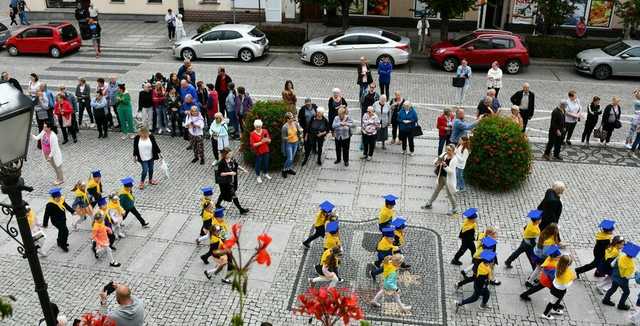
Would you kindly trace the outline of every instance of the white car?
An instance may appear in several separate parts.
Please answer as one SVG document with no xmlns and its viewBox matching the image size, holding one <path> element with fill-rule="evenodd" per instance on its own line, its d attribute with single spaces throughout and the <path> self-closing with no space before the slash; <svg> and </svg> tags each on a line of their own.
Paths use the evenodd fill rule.
<svg viewBox="0 0 640 326">
<path fill-rule="evenodd" d="M 186 39 L 176 42 L 173 48 L 173 55 L 179 58 L 193 60 L 197 58 L 237 58 L 244 62 L 248 62 L 267 53 L 269 46 L 269 42 L 264 33 L 252 25 L 240 24 L 223 24 L 214 27 L 208 31 L 195 36 L 190 39 Z"/>
<path fill-rule="evenodd" d="M 304 44 L 301 50 L 300 57 L 302 61 L 309 62 L 316 66 L 323 66 L 329 63 L 358 63 L 361 56 L 371 59 L 375 59 L 376 64 L 384 57 L 389 57 L 391 62 L 395 65 L 408 63 L 411 52 L 410 39 L 382 29 L 369 27 L 356 27 L 350 28 L 343 32 L 323 37 L 313 39 Z"/>
</svg>

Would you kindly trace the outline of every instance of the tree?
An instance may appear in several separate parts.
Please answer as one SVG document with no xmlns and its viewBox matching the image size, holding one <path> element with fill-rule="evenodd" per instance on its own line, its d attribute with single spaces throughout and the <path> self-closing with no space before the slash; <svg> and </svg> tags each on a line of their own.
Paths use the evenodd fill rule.
<svg viewBox="0 0 640 326">
<path fill-rule="evenodd" d="M 420 2 L 425 4 L 434 12 L 438 12 L 440 15 L 441 24 L 440 31 L 440 40 L 448 40 L 448 35 L 449 19 L 452 17 L 456 17 L 463 14 L 468 11 L 476 5 L 476 0 L 454 0 L 456 1 L 448 0 L 419 0 Z"/>
<path fill-rule="evenodd" d="M 316 3 L 328 9 L 336 9 L 339 7 L 341 8 L 342 22 L 342 28 L 347 29 L 349 25 L 349 9 L 351 5 L 354 0 L 295 0 L 300 3 L 306 2 L 311 3 Z"/>
<path fill-rule="evenodd" d="M 3 318 L 11 317 L 13 313 L 13 310 L 10 302 L 15 301 L 16 301 L 15 297 L 11 296 L 0 296 L 0 320 L 5 319 Z"/>
<path fill-rule="evenodd" d="M 574 3 L 567 0 L 535 0 L 538 13 L 541 14 L 544 19 L 544 34 L 548 34 L 560 25 L 564 23 L 569 16 L 575 11 L 575 7 Z"/>
<path fill-rule="evenodd" d="M 640 0 L 629 0 L 622 2 L 618 0 L 615 5 L 616 9 L 615 14 L 623 20 L 624 34 L 624 39 L 630 39 L 631 31 L 637 32 L 640 24 Z"/>
</svg>

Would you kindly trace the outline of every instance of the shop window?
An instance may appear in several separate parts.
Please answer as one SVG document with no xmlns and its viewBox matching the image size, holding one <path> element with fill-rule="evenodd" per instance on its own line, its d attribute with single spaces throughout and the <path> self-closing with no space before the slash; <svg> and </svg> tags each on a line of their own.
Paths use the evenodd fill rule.
<svg viewBox="0 0 640 326">
<path fill-rule="evenodd" d="M 606 28 L 610 27 L 611 18 L 614 10 L 614 0 L 565 0 L 567 1 L 571 1 L 575 8 L 573 13 L 569 15 L 567 19 L 563 24 L 567 26 L 576 26 L 580 19 L 580 18 L 584 18 L 588 27 Z"/>
<path fill-rule="evenodd" d="M 389 16 L 389 12 L 390 0 L 352 0 L 349 9 L 349 14 L 352 15 L 378 16 Z M 338 14 L 341 10 L 338 7 Z"/>
</svg>

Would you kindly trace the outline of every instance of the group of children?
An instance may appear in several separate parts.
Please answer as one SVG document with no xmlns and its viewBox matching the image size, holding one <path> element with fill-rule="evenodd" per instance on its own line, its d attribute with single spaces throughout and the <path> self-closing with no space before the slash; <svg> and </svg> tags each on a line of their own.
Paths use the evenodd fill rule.
<svg viewBox="0 0 640 326">
<path fill-rule="evenodd" d="M 218 275 L 226 265 L 229 272 L 232 268 L 229 261 L 231 258 L 230 253 L 225 247 L 224 243 L 229 234 L 229 228 L 224 218 L 224 208 L 220 207 L 216 208 L 212 200 L 213 190 L 210 186 L 201 188 L 203 195 L 200 201 L 199 205 L 202 224 L 199 235 L 195 241 L 197 246 L 209 239 L 209 250 L 200 257 L 204 264 L 209 264 L 209 257 L 213 258 L 216 264 L 214 269 L 204 271 L 205 277 L 210 280 L 213 275 Z M 227 277 L 223 277 L 221 281 L 226 284 L 231 284 L 231 282 Z"/>
</svg>

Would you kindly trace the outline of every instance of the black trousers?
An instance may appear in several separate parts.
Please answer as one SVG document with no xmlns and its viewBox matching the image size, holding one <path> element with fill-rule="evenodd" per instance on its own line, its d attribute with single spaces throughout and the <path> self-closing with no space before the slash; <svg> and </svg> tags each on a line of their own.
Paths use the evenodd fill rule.
<svg viewBox="0 0 640 326">
<path fill-rule="evenodd" d="M 175 25 L 167 24 L 168 33 L 168 37 L 170 40 L 175 38 L 176 37 L 175 32 L 176 30 Z"/>
<path fill-rule="evenodd" d="M 325 229 L 324 225 L 320 225 L 322 226 L 315 226 L 314 229 L 314 233 L 307 238 L 303 243 L 307 245 L 308 245 L 313 241 L 318 238 L 326 236 L 325 235 Z"/>
<path fill-rule="evenodd" d="M 482 303 L 485 304 L 489 301 L 490 296 L 490 292 L 487 286 L 475 286 L 474 284 L 474 291 L 472 295 L 461 302 L 460 305 L 464 305 L 472 303 L 476 301 L 481 297 L 482 297 Z"/>
<path fill-rule="evenodd" d="M 552 147 L 553 149 L 553 153 L 554 157 L 559 157 L 563 138 L 562 135 L 558 136 L 555 132 L 551 131 L 550 131 L 548 136 L 548 140 L 544 154 L 546 155 L 550 155 L 551 151 Z"/>
<path fill-rule="evenodd" d="M 202 236 L 206 234 L 210 229 L 212 224 L 212 220 L 210 219 L 208 220 L 203 220 L 202 226 L 200 232 L 200 236 Z"/>
<path fill-rule="evenodd" d="M 211 137 L 211 141 L 213 154 L 215 158 L 216 161 L 219 160 L 218 144 L 217 140 L 213 137 Z"/>
<path fill-rule="evenodd" d="M 386 94 L 387 98 L 389 99 L 391 98 L 391 94 L 389 92 L 389 83 L 384 83 L 380 82 L 380 95 L 382 95 Z"/>
<path fill-rule="evenodd" d="M 522 117 L 523 121 L 523 127 L 522 131 L 524 132 L 526 129 L 528 122 L 530 118 L 529 115 L 528 110 L 524 110 L 520 109 L 520 116 Z"/>
<path fill-rule="evenodd" d="M 63 125 L 63 121 L 62 116 L 59 116 L 58 119 L 59 125 L 61 126 L 61 130 L 63 135 L 63 139 L 65 142 L 68 141 L 68 135 L 71 134 L 72 138 L 77 141 L 76 132 L 75 123 L 72 122 L 72 125 L 69 127 L 62 127 Z M 72 118 L 72 121 L 75 120 L 75 114 Z"/>
<path fill-rule="evenodd" d="M 336 161 L 340 162 L 342 159 L 346 163 L 350 162 L 349 161 L 350 136 L 349 138 L 341 139 L 335 139 Z"/>
<path fill-rule="evenodd" d="M 407 143 L 408 141 L 409 149 L 409 150 L 412 154 L 414 151 L 414 138 L 411 132 L 412 131 L 400 131 L 399 133 L 399 137 L 402 143 L 402 151 L 406 151 L 407 147 Z"/>
<path fill-rule="evenodd" d="M 140 224 L 144 226 L 148 223 L 142 218 L 141 214 L 137 211 L 136 207 L 133 207 L 130 209 L 125 210 L 125 213 L 123 217 L 123 221 L 125 220 L 129 213 L 132 213 L 140 223 Z"/>
<path fill-rule="evenodd" d="M 570 141 L 571 138 L 574 130 L 577 124 L 577 122 L 575 123 L 565 123 L 566 128 L 565 137 L 565 141 Z"/>
<path fill-rule="evenodd" d="M 392 140 L 395 141 L 397 139 L 398 135 L 398 123 L 395 119 L 391 121 L 392 129 Z"/>
<path fill-rule="evenodd" d="M 453 260 L 457 261 L 462 257 L 464 253 L 468 250 L 470 251 L 472 258 L 475 253 L 476 249 L 473 238 L 464 238 L 462 239 L 461 240 L 461 245 L 458 250 L 455 254 Z"/>
<path fill-rule="evenodd" d="M 53 226 L 57 228 L 58 232 L 57 240 L 57 244 L 62 247 L 67 247 L 68 245 L 68 239 L 69 231 L 66 224 L 66 219 L 61 220 L 53 219 L 51 221 Z"/>
<path fill-rule="evenodd" d="M 79 123 L 81 126 L 83 119 L 83 115 L 84 111 L 86 111 L 89 117 L 91 123 L 94 123 L 94 120 L 93 113 L 90 106 L 90 102 L 86 100 L 84 101 L 80 100 L 78 101 L 79 119 Z"/>
<path fill-rule="evenodd" d="M 170 109 L 168 112 L 171 120 L 171 128 L 172 132 L 171 135 L 174 136 L 177 134 L 181 136 L 183 135 L 182 121 L 181 118 L 179 111 L 174 111 Z"/>
<path fill-rule="evenodd" d="M 373 155 L 375 147 L 376 139 L 377 136 L 375 134 L 373 135 L 369 135 L 363 134 L 363 151 L 364 155 L 369 157 Z"/>
<path fill-rule="evenodd" d="M 523 297 L 528 297 L 533 294 L 545 288 L 545 286 L 539 283 L 537 284 L 536 284 L 532 287 L 528 289 L 519 296 Z"/>
<path fill-rule="evenodd" d="M 619 301 L 618 306 L 619 307 L 626 305 L 626 302 L 630 294 L 629 284 L 629 280 L 627 279 L 623 279 L 620 283 L 614 279 L 613 280 L 611 288 L 606 292 L 606 293 L 603 299 L 603 301 L 610 301 L 611 296 L 616 292 L 618 288 L 622 288 L 622 293 Z"/>
<path fill-rule="evenodd" d="M 567 290 L 561 290 L 555 288 L 555 287 L 551 287 L 553 288 L 550 288 L 551 295 L 555 297 L 556 298 L 555 302 L 549 302 L 546 307 L 544 311 L 544 315 L 549 315 L 552 309 L 558 310 L 562 307 L 560 303 L 565 295 Z"/>
<path fill-rule="evenodd" d="M 599 256 L 601 257 L 594 256 L 593 260 L 589 263 L 585 265 L 579 267 L 575 269 L 576 274 L 578 275 L 596 268 L 601 264 L 604 263 L 605 257 L 603 256 Z"/>
<path fill-rule="evenodd" d="M 591 135 L 598 121 L 598 117 L 593 115 L 588 115 L 587 118 L 582 136 L 581 138 L 582 142 L 587 142 L 587 144 L 590 140 Z"/>
<path fill-rule="evenodd" d="M 99 137 L 107 137 L 108 133 L 108 122 L 106 114 L 105 114 L 103 109 L 98 109 L 94 112 L 95 116 L 95 120 L 97 127 Z"/>
<path fill-rule="evenodd" d="M 313 134 L 308 134 L 308 139 L 306 143 L 305 141 L 305 154 L 304 161 L 307 161 L 310 155 L 312 150 L 316 150 L 315 151 L 317 155 L 317 162 L 321 162 L 323 146 L 324 142 L 324 137 L 319 137 Z"/>
<path fill-rule="evenodd" d="M 603 142 L 609 143 L 613 132 L 616 129 L 611 125 L 608 124 L 603 126 L 603 130 L 606 131 L 606 138 L 603 140 L 600 141 Z"/>
<path fill-rule="evenodd" d="M 525 253 L 532 268 L 533 269 L 535 269 L 535 264 L 532 259 L 533 250 L 533 246 L 531 246 L 531 244 L 524 240 L 522 240 L 522 241 L 517 249 L 505 260 L 505 264 L 510 265 L 514 261 L 523 253 Z"/>
</svg>

